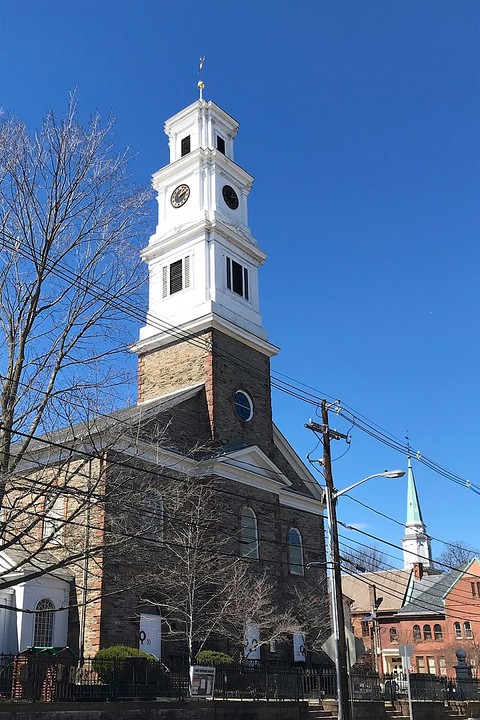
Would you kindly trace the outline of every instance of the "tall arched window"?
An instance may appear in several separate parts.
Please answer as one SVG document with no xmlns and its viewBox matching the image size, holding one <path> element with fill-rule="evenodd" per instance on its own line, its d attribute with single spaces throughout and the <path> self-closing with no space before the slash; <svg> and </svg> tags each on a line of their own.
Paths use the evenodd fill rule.
<svg viewBox="0 0 480 720">
<path fill-rule="evenodd" d="M 426 640 L 431 640 L 432 638 L 432 634 L 431 627 L 428 623 L 423 626 L 423 639 Z"/>
<path fill-rule="evenodd" d="M 439 641 L 443 639 L 443 633 L 440 624 L 435 624 L 434 627 L 434 637 L 436 641 Z"/>
<path fill-rule="evenodd" d="M 455 638 L 457 639 L 461 639 L 462 637 L 462 633 L 461 626 L 459 622 L 455 622 L 454 624 L 454 628 Z"/>
<path fill-rule="evenodd" d="M 420 641 L 421 639 L 421 630 L 419 625 L 414 625 L 413 628 L 413 640 L 416 641 Z"/>
<path fill-rule="evenodd" d="M 34 634 L 33 641 L 33 645 L 36 647 L 51 647 L 53 643 L 54 603 L 48 599 L 42 599 L 37 604 L 35 610 Z"/>
<path fill-rule="evenodd" d="M 257 519 L 255 513 L 250 507 L 246 506 L 242 508 L 240 517 L 241 523 L 241 531 L 240 535 L 241 541 L 241 556 L 251 560 L 259 560 L 259 549 L 258 536 Z"/>
<path fill-rule="evenodd" d="M 299 531 L 295 528 L 290 528 L 288 535 L 288 550 L 289 570 L 290 574 L 297 575 L 304 575 L 304 565 L 303 548 L 302 537 Z"/>
<path fill-rule="evenodd" d="M 471 625 L 469 621 L 465 621 L 464 624 L 464 630 L 465 638 L 468 639 L 472 639 L 473 637 L 473 633 L 471 627 Z"/>
</svg>

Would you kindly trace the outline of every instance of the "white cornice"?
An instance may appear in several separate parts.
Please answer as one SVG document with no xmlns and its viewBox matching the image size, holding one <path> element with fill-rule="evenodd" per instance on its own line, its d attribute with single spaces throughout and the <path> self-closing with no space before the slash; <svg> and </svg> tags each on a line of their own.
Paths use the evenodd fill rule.
<svg viewBox="0 0 480 720">
<path fill-rule="evenodd" d="M 179 338 L 188 341 L 189 337 L 210 329 L 215 329 L 270 357 L 276 355 L 280 349 L 266 340 L 244 329 L 213 312 L 178 326 L 175 330 L 175 335 L 168 331 L 156 333 L 152 336 L 139 341 L 130 347 L 130 351 L 139 354 L 153 351 L 173 342 L 177 342 Z M 260 332 L 264 332 L 262 328 L 258 328 Z"/>
</svg>

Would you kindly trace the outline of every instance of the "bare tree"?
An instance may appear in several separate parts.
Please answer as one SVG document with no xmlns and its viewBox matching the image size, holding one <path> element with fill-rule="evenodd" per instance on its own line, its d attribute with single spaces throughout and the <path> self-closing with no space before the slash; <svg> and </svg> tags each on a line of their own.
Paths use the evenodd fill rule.
<svg viewBox="0 0 480 720">
<path fill-rule="evenodd" d="M 351 573 L 360 572 L 373 572 L 391 569 L 386 556 L 377 545 L 359 547 L 355 549 L 351 548 L 342 551 L 342 566 L 345 572 Z"/>
<path fill-rule="evenodd" d="M 154 558 L 150 555 L 149 571 L 144 574 L 142 585 L 147 589 L 142 593 L 141 602 L 158 608 L 167 627 L 169 640 L 186 649 L 191 664 L 197 653 L 210 643 L 225 639 L 238 651 L 243 650 L 246 629 L 250 626 L 255 626 L 259 634 L 258 644 L 286 638 L 299 627 L 291 612 L 279 610 L 275 600 L 275 589 L 263 573 L 258 573 L 253 565 L 239 557 L 235 537 L 229 533 L 216 491 L 216 481 L 209 479 L 184 478 L 182 482 L 173 482 L 163 487 L 165 513 L 162 534 L 163 551 Z"/>
<path fill-rule="evenodd" d="M 30 136 L 21 121 L 7 117 L 0 126 L 0 342 L 2 350 L 0 358 L 0 502 L 8 476 L 19 466 L 35 434 L 82 421 L 110 406 L 116 385 L 126 379 L 121 364 L 113 360 L 123 349 L 122 332 L 127 326 L 126 304 L 135 302 L 141 287 L 142 274 L 139 269 L 138 249 L 133 245 L 142 226 L 143 211 L 150 192 L 131 188 L 128 174 L 128 153 L 116 154 L 111 143 L 112 119 L 103 126 L 97 114 L 85 128 L 78 121 L 75 99 L 71 99 L 65 117 L 59 120 L 52 111 L 48 113 L 39 132 Z"/>
<path fill-rule="evenodd" d="M 445 548 L 444 550 L 437 559 L 437 563 L 444 566 L 443 570 L 447 571 L 453 568 L 458 568 L 471 560 L 476 556 L 480 555 L 480 551 L 473 548 L 463 541 L 461 540 L 451 540 L 445 544 Z"/>
</svg>

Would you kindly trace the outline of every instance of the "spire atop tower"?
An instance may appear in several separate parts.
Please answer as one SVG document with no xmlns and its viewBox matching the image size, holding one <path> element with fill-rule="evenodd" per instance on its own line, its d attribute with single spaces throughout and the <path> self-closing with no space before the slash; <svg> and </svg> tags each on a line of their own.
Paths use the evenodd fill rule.
<svg viewBox="0 0 480 720">
<path fill-rule="evenodd" d="M 199 99 L 203 101 L 203 90 L 205 86 L 205 83 L 203 82 L 202 75 L 203 66 L 205 61 L 205 56 L 201 56 L 199 60 L 199 73 L 200 78 L 197 84 L 197 86 L 199 89 Z"/>
<path fill-rule="evenodd" d="M 425 569 L 429 569 L 433 567 L 430 537 L 426 534 L 426 526 L 423 520 L 410 456 L 409 454 L 408 459 L 407 484 L 407 513 L 405 529 L 405 533 L 402 543 L 403 547 L 404 565 L 405 569 L 413 568 L 416 564 L 421 563 Z"/>
</svg>

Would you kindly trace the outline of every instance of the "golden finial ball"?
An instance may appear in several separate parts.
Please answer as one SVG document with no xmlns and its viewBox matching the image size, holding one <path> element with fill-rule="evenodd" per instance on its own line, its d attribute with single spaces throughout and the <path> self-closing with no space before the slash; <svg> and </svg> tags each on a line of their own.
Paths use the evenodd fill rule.
<svg viewBox="0 0 480 720">
<path fill-rule="evenodd" d="M 200 80 L 197 85 L 199 89 L 204 89 L 205 85 L 203 81 Z"/>
</svg>

